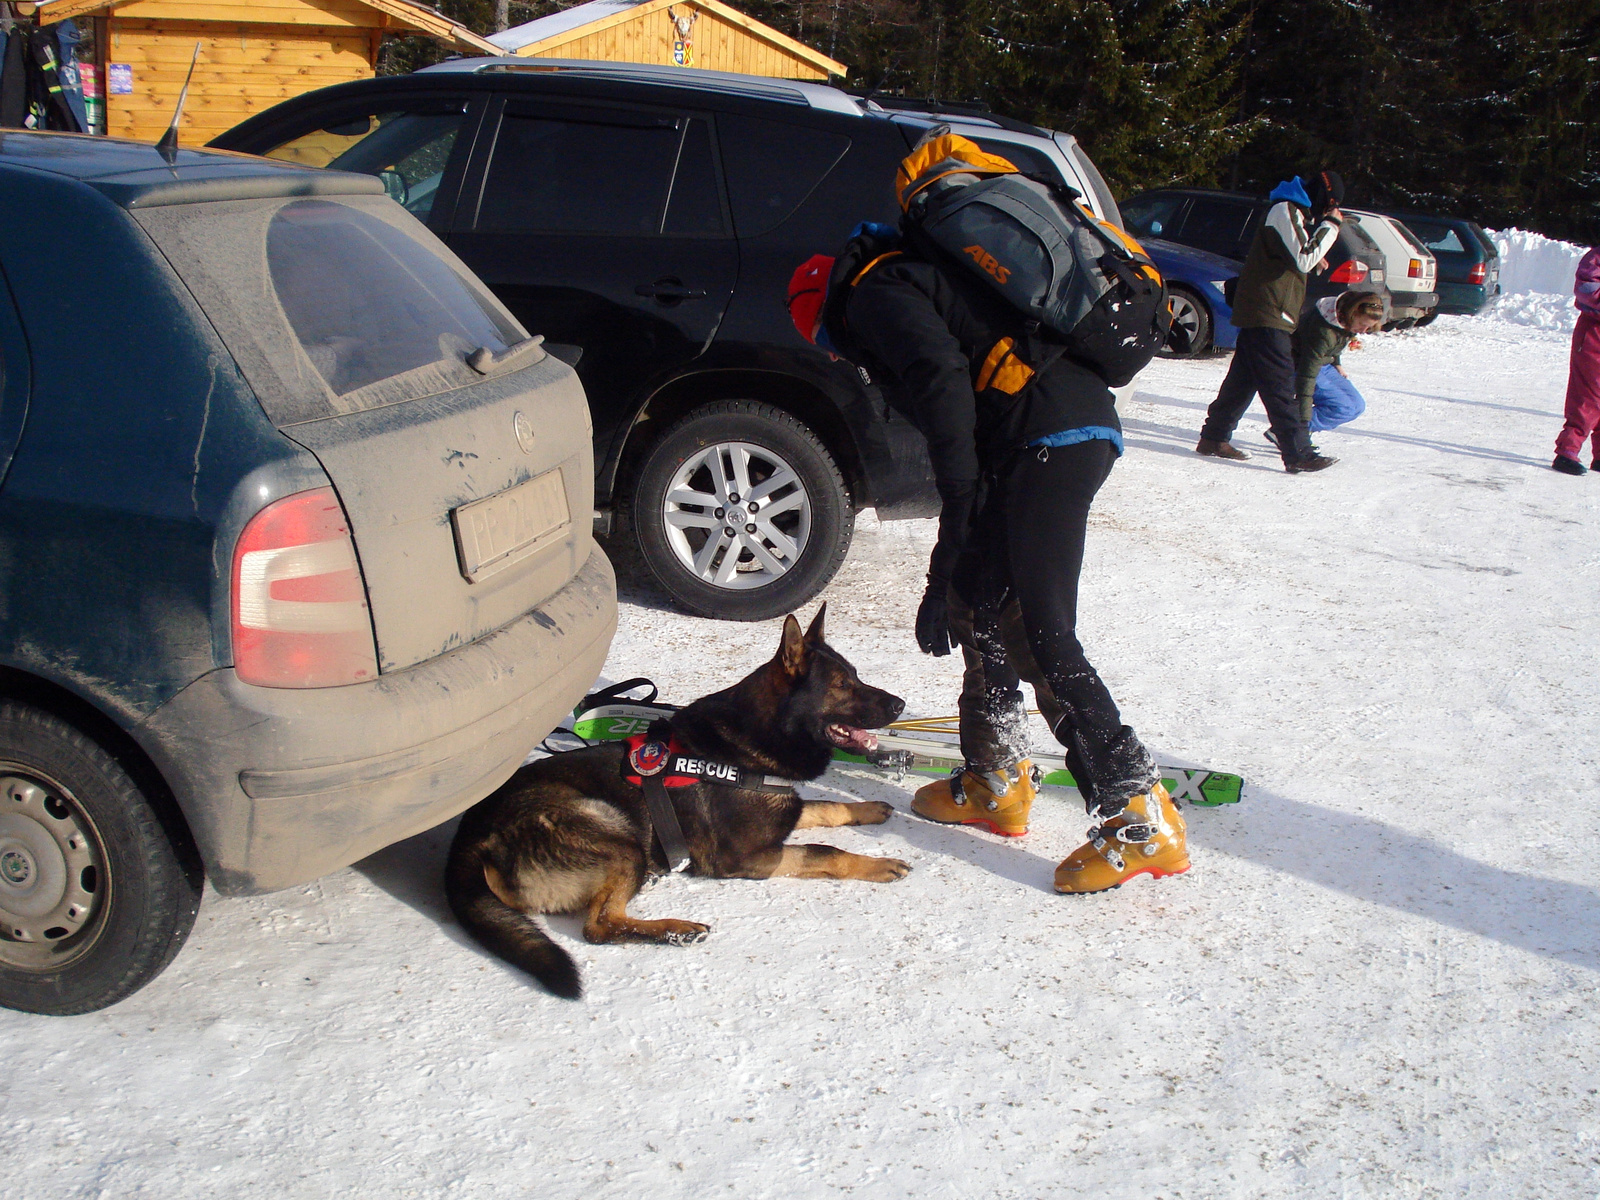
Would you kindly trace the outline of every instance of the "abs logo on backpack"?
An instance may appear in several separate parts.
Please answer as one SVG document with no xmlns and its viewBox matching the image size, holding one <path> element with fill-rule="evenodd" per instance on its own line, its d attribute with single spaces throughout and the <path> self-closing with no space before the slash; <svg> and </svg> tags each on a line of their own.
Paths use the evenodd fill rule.
<svg viewBox="0 0 1600 1200">
<path fill-rule="evenodd" d="M 1005 284 L 1009 280 L 1010 269 L 1001 265 L 993 256 L 980 245 L 972 245 L 964 248 L 964 253 L 971 257 L 979 267 L 985 271 L 1001 284 Z"/>
</svg>

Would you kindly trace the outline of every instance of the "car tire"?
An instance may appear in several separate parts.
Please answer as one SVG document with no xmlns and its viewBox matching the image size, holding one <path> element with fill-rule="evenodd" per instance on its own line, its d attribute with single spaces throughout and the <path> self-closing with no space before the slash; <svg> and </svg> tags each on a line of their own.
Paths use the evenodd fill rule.
<svg viewBox="0 0 1600 1200">
<path fill-rule="evenodd" d="M 46 1015 L 82 1014 L 115 1004 L 154 979 L 177 954 L 193 925 L 203 890 L 203 875 L 188 837 L 163 820 L 142 788 L 104 747 L 55 715 L 24 703 L 0 702 L 0 1005 Z"/>
<path fill-rule="evenodd" d="M 1212 348 L 1213 318 L 1209 306 L 1199 295 L 1185 288 L 1173 286 L 1169 288 L 1169 301 L 1173 309 L 1173 327 L 1175 331 L 1181 327 L 1189 332 L 1189 348 L 1185 350 L 1174 348 L 1172 334 L 1157 354 L 1163 357 L 1180 358 L 1197 356 Z"/>
<path fill-rule="evenodd" d="M 1433 323 L 1439 314 L 1439 310 L 1435 308 L 1416 321 L 1415 326 L 1419 328 L 1427 326 Z"/>
<path fill-rule="evenodd" d="M 854 532 L 854 506 L 841 472 L 820 437 L 793 416 L 768 404 L 733 399 L 696 408 L 674 424 L 649 450 L 637 474 L 631 500 L 632 523 L 640 555 L 662 587 L 686 610 L 710 618 L 756 621 L 794 612 L 826 587 L 846 557 Z M 762 516 L 764 503 L 773 506 L 772 515 Z"/>
</svg>

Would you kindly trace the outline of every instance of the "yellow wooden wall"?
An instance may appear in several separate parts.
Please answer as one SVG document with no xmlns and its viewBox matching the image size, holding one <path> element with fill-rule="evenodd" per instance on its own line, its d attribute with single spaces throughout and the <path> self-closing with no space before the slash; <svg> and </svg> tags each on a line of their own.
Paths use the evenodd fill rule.
<svg viewBox="0 0 1600 1200">
<path fill-rule="evenodd" d="M 119 15 L 111 17 L 107 62 L 128 64 L 132 68 L 133 94 L 107 96 L 109 134 L 149 141 L 159 138 L 169 124 L 196 42 L 202 44 L 180 127 L 180 144 L 197 148 L 253 114 L 312 89 L 372 76 L 373 37 L 369 31 L 347 26 L 343 28 L 129 19 Z"/>
<path fill-rule="evenodd" d="M 694 68 L 796 79 L 826 80 L 826 72 L 788 51 L 760 39 L 709 11 L 702 11 L 691 30 Z M 566 41 L 521 52 L 532 57 L 544 57 L 673 65 L 674 27 L 665 10 L 660 10 Z"/>
</svg>

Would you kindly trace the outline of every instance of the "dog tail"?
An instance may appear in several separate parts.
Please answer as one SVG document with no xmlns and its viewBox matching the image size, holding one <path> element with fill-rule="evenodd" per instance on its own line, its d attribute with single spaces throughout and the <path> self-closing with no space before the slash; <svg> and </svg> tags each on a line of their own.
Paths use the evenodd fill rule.
<svg viewBox="0 0 1600 1200">
<path fill-rule="evenodd" d="M 582 997 L 582 983 L 578 969 L 571 956 L 548 936 L 535 920 L 505 904 L 488 886 L 481 863 L 472 855 L 452 855 L 446 872 L 446 892 L 452 910 L 464 928 L 486 948 L 505 961 L 529 973 L 551 994 L 574 1001 Z"/>
</svg>

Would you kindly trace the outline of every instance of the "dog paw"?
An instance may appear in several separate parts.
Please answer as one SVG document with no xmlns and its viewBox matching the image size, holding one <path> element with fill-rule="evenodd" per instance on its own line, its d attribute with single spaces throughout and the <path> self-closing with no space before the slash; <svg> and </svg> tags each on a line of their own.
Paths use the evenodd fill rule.
<svg viewBox="0 0 1600 1200">
<path fill-rule="evenodd" d="M 864 872 L 861 878 L 873 882 L 892 882 L 905 877 L 912 869 L 911 865 L 898 859 L 876 858 L 871 861 L 873 865 Z"/>
<path fill-rule="evenodd" d="M 853 814 L 856 824 L 861 825 L 883 824 L 895 813 L 893 807 L 887 803 L 875 801 L 857 803 L 853 805 Z"/>
<path fill-rule="evenodd" d="M 662 939 L 666 944 L 677 945 L 690 945 L 704 942 L 709 935 L 710 929 L 707 925 L 695 922 L 681 921 L 671 921 L 673 927 Z"/>
</svg>

